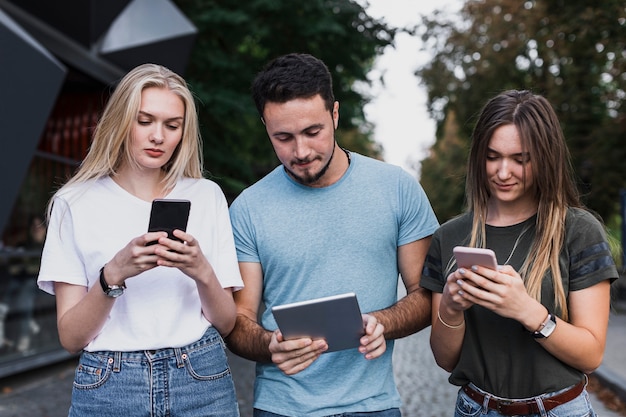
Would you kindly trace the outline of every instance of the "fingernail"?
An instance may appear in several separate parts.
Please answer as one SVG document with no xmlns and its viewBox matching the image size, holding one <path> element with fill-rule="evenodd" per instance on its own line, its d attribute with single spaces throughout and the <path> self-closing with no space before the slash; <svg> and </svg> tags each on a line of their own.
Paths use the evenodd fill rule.
<svg viewBox="0 0 626 417">
<path fill-rule="evenodd" d="M 475 265 L 474 265 L 471 267 L 472 271 L 477 271 L 478 267 Z"/>
<path fill-rule="evenodd" d="M 463 268 L 461 268 L 457 271 L 461 274 L 464 275 L 466 272 L 467 271 Z"/>
<path fill-rule="evenodd" d="M 456 283 L 460 286 L 461 286 L 465 283 L 461 280 L 457 280 Z"/>
</svg>

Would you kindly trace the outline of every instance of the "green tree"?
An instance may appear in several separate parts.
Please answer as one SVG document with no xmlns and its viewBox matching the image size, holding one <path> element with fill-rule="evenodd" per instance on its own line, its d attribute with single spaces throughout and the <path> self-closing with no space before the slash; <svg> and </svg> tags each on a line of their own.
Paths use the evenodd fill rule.
<svg viewBox="0 0 626 417">
<path fill-rule="evenodd" d="M 429 157 L 422 162 L 421 170 L 429 175 L 422 174 L 420 182 L 427 194 L 439 221 L 443 222 L 459 214 L 464 201 L 464 187 L 467 155 L 468 153 L 467 142 L 460 139 L 459 128 L 454 111 L 450 111 L 442 128 L 442 137 L 431 147 Z"/>
<path fill-rule="evenodd" d="M 355 151 L 379 157 L 382 149 L 372 140 L 372 126 L 365 121 L 363 107 L 369 98 L 353 88 L 360 83 L 368 83 L 367 75 L 375 59 L 387 45 L 392 44 L 397 30 L 369 16 L 362 5 L 350 0 L 312 0 L 301 2 L 274 0 L 253 0 L 244 2 L 231 0 L 175 0 L 177 4 L 199 30 L 186 75 L 191 87 L 199 98 L 201 127 L 204 141 L 205 166 L 231 199 L 246 186 L 257 180 L 276 166 L 277 162 L 251 98 L 249 89 L 252 79 L 267 61 L 282 54 L 293 52 L 311 53 L 324 61 L 333 74 L 335 95 L 340 102 L 339 143 Z"/>
<path fill-rule="evenodd" d="M 459 121 L 459 139 L 467 143 L 478 111 L 489 98 L 505 89 L 528 89 L 546 96 L 553 105 L 561 121 L 571 152 L 586 204 L 606 219 L 618 212 L 618 191 L 626 186 L 626 148 L 623 137 L 626 124 L 624 101 L 626 97 L 626 10 L 622 0 L 605 0 L 592 4 L 586 0 L 481 0 L 466 1 L 459 16 L 445 16 L 439 13 L 425 18 L 417 29 L 435 58 L 417 72 L 428 91 L 430 111 L 441 127 L 452 110 Z M 422 170 L 422 181 L 431 174 L 433 179 L 425 180 L 436 184 L 439 173 Z M 446 157 L 433 152 L 433 157 Z M 440 127 L 438 141 L 442 140 Z"/>
</svg>

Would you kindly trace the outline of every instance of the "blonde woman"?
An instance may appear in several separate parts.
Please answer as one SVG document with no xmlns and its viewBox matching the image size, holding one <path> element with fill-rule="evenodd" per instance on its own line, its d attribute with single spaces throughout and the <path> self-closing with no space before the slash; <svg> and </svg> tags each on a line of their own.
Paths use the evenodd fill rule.
<svg viewBox="0 0 626 417">
<path fill-rule="evenodd" d="M 223 339 L 234 327 L 235 307 L 232 292 L 243 285 L 238 268 L 226 200 L 220 188 L 202 176 L 201 146 L 194 99 L 184 79 L 160 65 L 144 64 L 130 71 L 116 87 L 95 130 L 90 150 L 75 176 L 52 196 L 49 223 L 38 282 L 41 289 L 56 295 L 59 337 L 64 348 L 71 352 L 82 352 L 74 381 L 70 416 L 239 416 L 231 374 L 226 360 Z M 173 233 L 180 241 L 168 238 L 165 232 L 147 232 L 152 200 L 159 198 L 191 200 L 187 233 L 177 229 Z"/>
<path fill-rule="evenodd" d="M 581 205 L 572 176 L 569 153 L 557 118 L 547 99 L 526 91 L 506 91 L 491 99 L 482 110 L 473 132 L 467 173 L 466 192 L 468 212 L 446 223 L 434 234 L 420 285 L 433 291 L 431 345 L 437 364 L 451 373 L 449 382 L 460 387 L 454 416 L 594 416 L 586 390 L 586 376 L 600 365 L 604 352 L 610 301 L 610 282 L 618 277 L 601 223 Z M 458 245 L 494 249 L 500 266 L 496 270 L 477 265 L 458 269 L 453 257 L 453 247 Z"/>
</svg>

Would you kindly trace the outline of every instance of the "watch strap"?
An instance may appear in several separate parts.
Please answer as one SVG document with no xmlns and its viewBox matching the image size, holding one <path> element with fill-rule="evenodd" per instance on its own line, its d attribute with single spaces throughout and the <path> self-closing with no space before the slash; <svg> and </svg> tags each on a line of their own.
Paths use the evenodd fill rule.
<svg viewBox="0 0 626 417">
<path fill-rule="evenodd" d="M 109 285 L 106 281 L 104 273 L 104 266 L 100 269 L 99 278 L 100 284 L 104 293 L 110 297 L 117 297 L 123 293 L 126 288 L 124 284 L 120 285 Z"/>
</svg>

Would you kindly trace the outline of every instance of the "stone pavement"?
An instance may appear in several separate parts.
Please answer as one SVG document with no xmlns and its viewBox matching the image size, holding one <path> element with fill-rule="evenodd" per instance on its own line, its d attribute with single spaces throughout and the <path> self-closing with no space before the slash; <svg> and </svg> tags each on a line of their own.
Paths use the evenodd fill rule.
<svg viewBox="0 0 626 417">
<path fill-rule="evenodd" d="M 428 342 L 429 328 L 424 331 L 397 341 L 394 356 L 394 369 L 403 402 L 403 417 L 443 417 L 453 415 L 453 408 L 456 396 L 456 389 L 447 382 L 448 374 L 435 364 Z M 76 359 L 19 375 L 0 379 L 0 417 L 66 417 L 70 399 L 74 368 Z M 626 309 L 612 312 L 609 329 L 606 352 L 603 364 L 594 374 L 602 383 L 613 388 L 626 403 Z M 251 417 L 252 388 L 254 377 L 253 363 L 230 354 L 231 366 L 236 384 L 241 413 L 241 417 Z M 600 417 L 622 417 L 626 415 L 611 410 L 601 401 L 595 393 L 591 391 L 591 397 L 596 411 Z"/>
<path fill-rule="evenodd" d="M 604 387 L 616 394 L 623 404 L 626 404 L 626 299 L 619 302 L 614 303 L 613 310 L 609 322 L 606 347 L 602 365 L 593 374 Z M 620 415 L 626 416 L 626 411 Z"/>
</svg>

